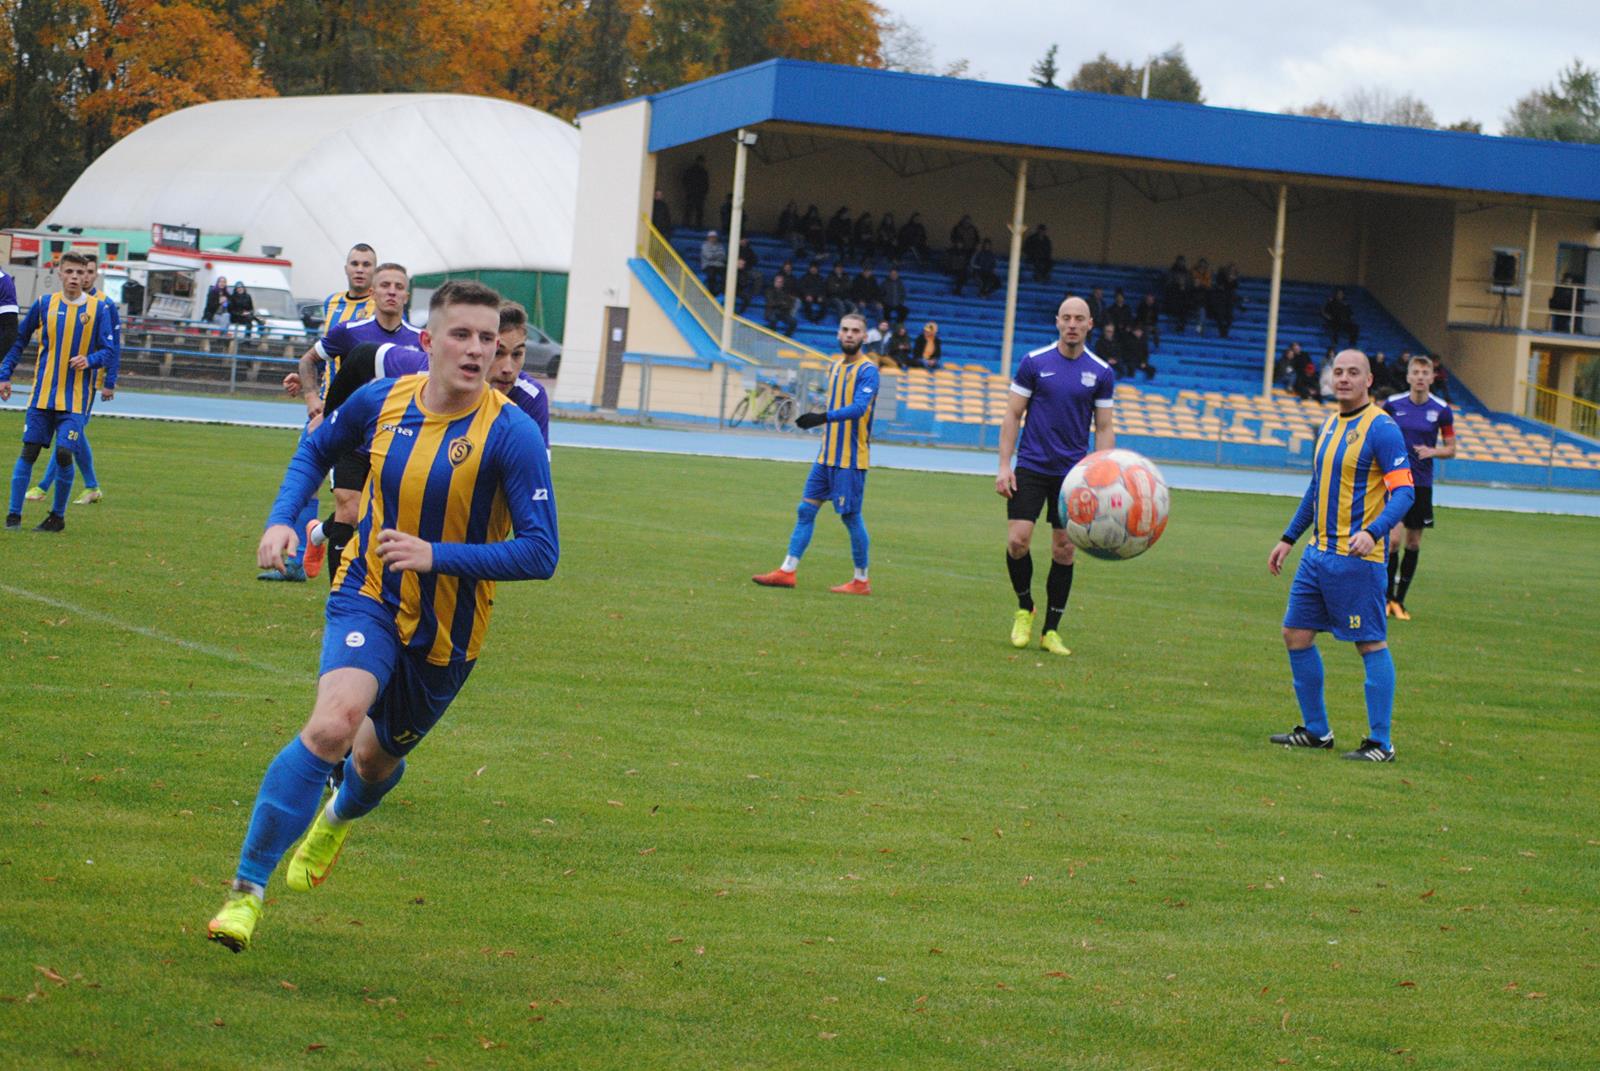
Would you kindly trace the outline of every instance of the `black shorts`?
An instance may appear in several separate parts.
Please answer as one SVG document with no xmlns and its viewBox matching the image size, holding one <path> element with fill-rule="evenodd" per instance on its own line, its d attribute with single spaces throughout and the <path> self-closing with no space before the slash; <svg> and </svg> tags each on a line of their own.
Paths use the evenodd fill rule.
<svg viewBox="0 0 1600 1071">
<path fill-rule="evenodd" d="M 1059 510 L 1059 495 L 1064 475 L 1053 476 L 1019 467 L 1015 472 L 1016 490 L 1007 501 L 1007 520 L 1037 522 L 1041 506 L 1046 507 L 1049 524 L 1054 529 L 1061 529 L 1065 526 Z"/>
<path fill-rule="evenodd" d="M 1405 528 L 1415 530 L 1434 527 L 1432 495 L 1432 485 L 1424 487 L 1414 487 L 1414 502 L 1404 517 L 1402 523 Z"/>
<path fill-rule="evenodd" d="M 335 463 L 333 471 L 333 485 L 335 489 L 358 491 L 363 490 L 369 469 L 369 457 L 362 453 L 352 451 L 340 456 Z"/>
</svg>

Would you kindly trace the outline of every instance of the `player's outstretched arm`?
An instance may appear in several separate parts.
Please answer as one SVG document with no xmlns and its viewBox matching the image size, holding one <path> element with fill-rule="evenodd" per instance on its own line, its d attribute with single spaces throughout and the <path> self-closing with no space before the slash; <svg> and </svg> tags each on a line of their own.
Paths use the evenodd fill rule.
<svg viewBox="0 0 1600 1071">
<path fill-rule="evenodd" d="M 299 537 L 291 525 L 275 524 L 269 526 L 264 532 L 258 545 L 258 553 L 257 564 L 259 568 L 284 571 L 286 559 L 293 557 L 298 548 Z"/>
<path fill-rule="evenodd" d="M 547 579 L 554 574 L 559 558 L 559 539 L 547 449 L 534 422 L 519 410 L 511 410 L 515 415 L 488 443 L 489 455 L 483 464 L 496 467 L 512 525 L 513 538 L 491 544 L 437 543 L 432 545 L 433 572 L 475 579 L 510 580 Z"/>
<path fill-rule="evenodd" d="M 1315 517 L 1315 505 L 1317 485 L 1314 475 L 1289 525 L 1269 555 L 1268 565 L 1269 571 L 1274 576 L 1279 575 L 1282 566 L 1297 539 L 1310 527 Z"/>
<path fill-rule="evenodd" d="M 1013 392 L 1008 394 L 1006 410 L 1002 418 L 999 446 L 1000 459 L 995 492 L 1008 499 L 1015 493 L 1017 485 L 1012 465 L 1022 419 L 1029 402 L 1029 398 Z"/>
<path fill-rule="evenodd" d="M 268 526 L 281 525 L 292 526 L 303 504 L 310 498 L 337 458 L 343 453 L 370 440 L 371 428 L 382 401 L 382 392 L 364 390 L 357 392 L 333 418 L 321 424 L 302 440 L 290 462 L 268 517 Z"/>
</svg>

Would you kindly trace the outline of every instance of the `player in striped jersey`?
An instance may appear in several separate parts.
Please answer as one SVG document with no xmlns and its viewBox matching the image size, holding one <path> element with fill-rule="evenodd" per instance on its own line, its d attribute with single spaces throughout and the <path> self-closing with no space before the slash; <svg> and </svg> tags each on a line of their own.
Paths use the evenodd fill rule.
<svg viewBox="0 0 1600 1071">
<path fill-rule="evenodd" d="M 1419 355 L 1412 358 L 1407 367 L 1408 391 L 1391 395 L 1383 405 L 1384 411 L 1394 418 L 1412 455 L 1415 485 L 1415 502 L 1391 535 L 1391 549 L 1388 559 L 1388 615 L 1408 622 L 1412 617 L 1404 605 L 1417 567 L 1423 530 L 1434 526 L 1433 503 L 1434 459 L 1447 459 L 1456 456 L 1456 445 L 1452 410 L 1449 404 L 1431 394 L 1430 389 L 1435 375 L 1432 357 Z M 1404 556 L 1399 545 L 1403 534 Z"/>
<path fill-rule="evenodd" d="M 1372 376 L 1367 357 L 1357 349 L 1337 353 L 1332 366 L 1334 393 L 1339 412 L 1329 418 L 1315 442 L 1311 482 L 1293 519 L 1268 556 L 1269 573 L 1279 575 L 1296 539 L 1309 528 L 1313 536 L 1294 576 L 1282 629 L 1303 722 L 1288 732 L 1270 736 L 1271 742 L 1289 747 L 1333 748 L 1333 738 L 1324 701 L 1323 664 L 1315 644 L 1317 632 L 1330 631 L 1337 639 L 1354 643 L 1364 662 L 1369 735 L 1345 759 L 1386 762 L 1394 760 L 1391 729 L 1396 670 L 1386 642 L 1384 561 L 1389 532 L 1414 503 L 1413 478 L 1407 449 L 1398 425 L 1369 398 Z"/>
<path fill-rule="evenodd" d="M 39 298 L 30 309 L 17 338 L 0 362 L 0 400 L 8 400 L 12 390 L 10 382 L 16 363 L 37 332 L 41 335 L 33 387 L 25 419 L 22 451 L 15 465 L 5 528 L 20 529 L 23 502 L 38 455 L 54 438 L 56 460 L 67 477 L 56 485 L 52 510 L 34 530 L 52 532 L 64 530 L 64 514 L 72 483 L 73 446 L 81 435 L 100 371 L 112 358 L 117 344 L 111 319 L 105 314 L 106 302 L 90 298 L 83 288 L 92 275 L 86 256 L 70 251 L 62 255 L 58 268 L 62 282 L 62 291 Z"/>
<path fill-rule="evenodd" d="M 303 443 L 289 467 L 258 548 L 259 564 L 280 566 L 297 542 L 294 514 L 339 454 L 361 448 L 371 459 L 356 543 L 338 571 L 327 605 L 320 675 L 314 707 L 302 731 L 272 760 L 262 780 L 229 898 L 208 926 L 208 937 L 238 952 L 251 943 L 269 876 L 287 849 L 306 831 L 285 872 L 289 888 L 303 892 L 325 881 L 354 820 L 372 811 L 403 776 L 406 756 L 444 713 L 475 665 L 491 613 L 497 580 L 544 579 L 553 575 L 560 551 L 545 446 L 532 420 L 486 385 L 498 333 L 499 295 L 478 283 L 450 281 L 435 292 L 422 342 L 431 355 L 429 374 L 378 380 L 360 389 Z M 348 752 L 341 786 L 325 807 L 318 808 L 327 774 Z"/>
<path fill-rule="evenodd" d="M 116 303 L 100 291 L 98 278 L 99 262 L 97 253 L 85 253 L 91 275 L 84 292 L 92 298 L 106 303 L 103 313 L 110 318 L 114 343 L 113 352 L 104 369 L 103 381 L 99 385 L 100 400 L 109 401 L 113 398 L 120 367 L 122 332 Z M 103 497 L 94 466 L 92 453 L 86 431 L 95 398 L 91 389 L 88 409 L 84 415 L 84 429 L 72 446 L 74 458 L 85 480 L 85 492 L 72 504 L 85 505 L 99 502 Z M 45 474 L 39 485 L 29 489 L 25 496 L 26 501 L 41 501 L 47 496 L 56 481 L 66 479 L 70 494 L 71 476 L 59 467 L 52 455 L 45 469 Z"/>
<path fill-rule="evenodd" d="M 825 425 L 823 443 L 803 490 L 786 558 L 776 570 L 751 577 L 760 586 L 795 588 L 797 566 L 812 536 L 816 516 L 824 501 L 831 501 L 849 533 L 854 571 L 851 581 L 829 588 L 834 594 L 869 595 L 868 562 L 869 542 L 861 511 L 868 468 L 871 425 L 880 380 L 876 364 L 861 352 L 867 329 L 865 318 L 851 312 L 840 319 L 837 336 L 841 352 L 829 369 L 827 411 L 802 414 L 795 423 L 804 430 Z"/>
</svg>

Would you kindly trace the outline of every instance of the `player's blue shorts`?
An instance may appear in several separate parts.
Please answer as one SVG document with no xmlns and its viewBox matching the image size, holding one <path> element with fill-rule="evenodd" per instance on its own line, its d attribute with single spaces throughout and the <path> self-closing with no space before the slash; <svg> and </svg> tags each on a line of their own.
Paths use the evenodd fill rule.
<svg viewBox="0 0 1600 1071">
<path fill-rule="evenodd" d="M 817 501 L 828 500 L 832 502 L 837 512 L 842 515 L 860 512 L 864 495 L 867 470 L 830 466 L 818 462 L 813 464 L 805 484 L 802 498 Z"/>
<path fill-rule="evenodd" d="M 73 413 L 29 407 L 26 411 L 22 440 L 24 444 L 48 446 L 53 437 L 58 437 L 58 445 L 70 448 L 83 436 L 88 417 L 85 413 Z"/>
<path fill-rule="evenodd" d="M 1385 602 L 1387 575 L 1385 563 L 1326 552 L 1308 546 L 1303 554 L 1292 582 L 1283 627 L 1331 632 L 1339 641 L 1372 642 L 1386 640 L 1386 611 Z"/>
<path fill-rule="evenodd" d="M 378 679 L 378 698 L 366 715 L 373 723 L 379 743 L 387 753 L 403 758 L 437 722 L 460 690 L 475 662 L 456 662 L 441 667 L 427 662 L 423 654 L 401 645 L 393 617 L 379 604 L 369 598 L 333 593 L 327 601 L 324 638 L 319 675 L 341 668 L 363 669 Z"/>
</svg>

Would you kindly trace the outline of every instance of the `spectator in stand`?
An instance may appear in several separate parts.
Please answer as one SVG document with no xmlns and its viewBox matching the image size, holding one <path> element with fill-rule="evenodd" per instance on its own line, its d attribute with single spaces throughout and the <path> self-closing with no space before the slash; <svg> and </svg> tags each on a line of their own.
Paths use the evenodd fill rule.
<svg viewBox="0 0 1600 1071">
<path fill-rule="evenodd" d="M 900 260 L 912 255 L 919 268 L 931 256 L 927 244 L 927 228 L 921 223 L 919 213 L 913 212 L 906 222 L 900 229 L 897 239 L 897 255 Z"/>
<path fill-rule="evenodd" d="M 684 222 L 686 227 L 701 229 L 704 225 L 704 215 L 705 201 L 709 191 L 709 177 L 705 164 L 705 156 L 697 156 L 691 165 L 682 172 L 680 179 L 681 186 L 684 196 Z"/>
<path fill-rule="evenodd" d="M 1045 224 L 1041 223 L 1023 239 L 1021 250 L 1024 261 L 1029 264 L 1034 282 L 1049 282 L 1053 267 L 1053 247 Z"/>
<path fill-rule="evenodd" d="M 205 321 L 221 327 L 227 323 L 227 311 L 228 287 L 226 278 L 219 276 L 208 290 L 202 316 Z"/>
<path fill-rule="evenodd" d="M 1298 371 L 1305 362 L 1305 356 L 1299 342 L 1291 342 L 1275 361 L 1273 373 L 1273 383 L 1293 390 L 1292 384 L 1298 379 Z"/>
<path fill-rule="evenodd" d="M 1127 304 L 1126 297 L 1123 288 L 1117 288 L 1114 292 L 1112 304 L 1103 311 L 1107 323 L 1115 325 L 1119 333 L 1126 340 L 1133 326 L 1135 317 L 1133 308 Z"/>
<path fill-rule="evenodd" d="M 1430 391 L 1446 402 L 1453 404 L 1450 395 L 1449 378 L 1447 368 L 1439 357 L 1433 355 L 1432 359 L 1434 366 L 1435 378 Z"/>
<path fill-rule="evenodd" d="M 798 322 L 795 316 L 796 297 L 786 286 L 786 277 L 780 274 L 774 278 L 765 295 L 765 320 L 767 327 L 782 334 L 792 336 L 798 328 Z"/>
<path fill-rule="evenodd" d="M 1121 339 L 1114 325 L 1107 323 L 1099 327 L 1098 341 L 1089 351 L 1111 367 L 1118 378 L 1122 378 L 1126 375 L 1123 367 L 1124 351 Z"/>
<path fill-rule="evenodd" d="M 1563 276 L 1561 284 L 1554 288 L 1548 302 L 1550 313 L 1550 330 L 1554 333 L 1571 333 L 1574 329 L 1574 313 L 1578 308 L 1577 277 L 1569 272 Z"/>
<path fill-rule="evenodd" d="M 700 265 L 707 287 L 714 296 L 720 297 L 724 289 L 726 280 L 727 250 L 720 240 L 716 231 L 710 231 L 702 243 L 700 251 Z"/>
<path fill-rule="evenodd" d="M 854 310 L 866 318 L 868 323 L 875 323 L 883 318 L 883 291 L 872 266 L 869 262 L 863 266 L 860 272 L 851 283 L 849 295 Z"/>
<path fill-rule="evenodd" d="M 730 191 L 725 197 L 719 208 L 719 224 L 723 232 L 731 235 L 733 208 L 733 199 Z"/>
<path fill-rule="evenodd" d="M 736 293 L 736 313 L 743 314 L 753 300 L 765 290 L 766 279 L 757 266 L 751 264 L 741 257 L 737 260 Z"/>
<path fill-rule="evenodd" d="M 883 347 L 889 336 L 890 330 L 887 321 L 879 321 L 875 327 L 869 328 L 865 334 L 862 347 L 862 352 L 876 356 L 883 354 Z"/>
<path fill-rule="evenodd" d="M 905 282 L 901 277 L 897 267 L 891 267 L 888 276 L 882 285 L 882 302 L 885 316 L 903 324 L 909 315 L 907 304 L 907 290 Z"/>
<path fill-rule="evenodd" d="M 806 246 L 815 254 L 820 255 L 826 250 L 826 230 L 816 204 L 811 204 L 801 219 L 799 226 L 804 236 Z"/>
<path fill-rule="evenodd" d="M 800 277 L 796 289 L 801 309 L 809 323 L 820 323 L 826 309 L 826 281 L 820 272 L 819 263 L 812 261 L 804 275 Z"/>
<path fill-rule="evenodd" d="M 1180 333 L 1185 329 L 1190 315 L 1190 303 L 1192 295 L 1193 281 L 1186 259 L 1183 255 L 1178 255 L 1168 271 L 1165 283 L 1165 306 L 1168 314 L 1176 324 L 1176 328 Z"/>
<path fill-rule="evenodd" d="M 1127 371 L 1127 378 L 1131 378 L 1135 372 L 1142 372 L 1147 382 L 1153 378 L 1157 369 L 1149 361 L 1149 348 L 1143 327 L 1136 323 L 1122 340 L 1122 354 L 1123 364 Z"/>
<path fill-rule="evenodd" d="M 1392 381 L 1392 369 L 1384 351 L 1378 351 L 1369 357 L 1369 365 L 1373 378 L 1373 382 L 1370 392 L 1375 400 L 1383 400 L 1390 392 L 1390 385 Z"/>
<path fill-rule="evenodd" d="M 1190 301 L 1195 314 L 1197 334 L 1203 335 L 1205 319 L 1214 307 L 1212 295 L 1213 285 L 1213 274 L 1207 258 L 1201 256 L 1191 272 L 1192 290 Z"/>
<path fill-rule="evenodd" d="M 861 258 L 863 262 L 871 257 L 875 241 L 876 229 L 871 213 L 864 211 L 857 217 L 852 230 L 852 250 L 855 256 Z"/>
<path fill-rule="evenodd" d="M 652 207 L 651 218 L 653 227 L 664 237 L 670 236 L 673 226 L 672 215 L 663 191 L 659 190 L 655 191 Z"/>
<path fill-rule="evenodd" d="M 837 320 L 851 310 L 849 300 L 852 280 L 845 272 L 843 263 L 836 261 L 831 272 L 824 281 L 826 307 L 830 319 Z"/>
<path fill-rule="evenodd" d="M 923 330 L 914 341 L 912 366 L 935 370 L 940 367 L 942 360 L 942 342 L 939 336 L 938 323 L 930 321 L 925 324 Z"/>
<path fill-rule="evenodd" d="M 1335 401 L 1334 390 L 1334 374 L 1333 367 L 1336 354 L 1334 347 L 1329 347 L 1325 353 L 1318 377 L 1318 392 L 1319 400 L 1326 404 Z"/>
<path fill-rule="evenodd" d="M 969 215 L 963 215 L 950 232 L 950 248 L 962 252 L 964 259 L 970 260 L 971 255 L 977 250 L 979 242 L 979 233 Z"/>
<path fill-rule="evenodd" d="M 1085 345 L 1092 348 L 1091 339 L 1107 325 L 1106 305 L 1103 293 L 1103 287 L 1098 284 L 1092 287 L 1090 296 L 1087 300 L 1091 319 L 1091 329 L 1089 334 L 1085 336 Z"/>
<path fill-rule="evenodd" d="M 780 213 L 775 233 L 790 246 L 792 256 L 798 256 L 803 246 L 804 238 L 801 226 L 801 218 L 796 201 L 790 200 Z"/>
<path fill-rule="evenodd" d="M 1147 292 L 1143 296 L 1140 303 L 1134 311 L 1133 324 L 1143 329 L 1150 349 L 1159 349 L 1160 335 L 1159 308 L 1154 293 Z"/>
<path fill-rule="evenodd" d="M 903 321 L 896 324 L 884 348 L 885 356 L 901 369 L 906 369 L 911 363 L 912 359 L 913 341 Z M 879 361 L 880 367 L 884 365 L 884 361 Z"/>
<path fill-rule="evenodd" d="M 796 282 L 793 263 L 791 260 L 785 259 L 781 265 L 779 270 L 773 278 L 781 277 L 785 279 L 785 286 L 793 294 L 796 286 Z"/>
<path fill-rule="evenodd" d="M 1218 327 L 1220 337 L 1225 339 L 1229 337 L 1239 299 L 1238 294 L 1239 279 L 1237 270 L 1234 264 L 1230 262 L 1217 272 L 1213 287 L 1212 294 L 1213 307 L 1210 311 L 1211 317 Z"/>
<path fill-rule="evenodd" d="M 897 254 L 898 231 L 893 212 L 885 212 L 882 216 L 878 225 L 874 245 L 874 255 L 885 260 L 892 260 Z"/>
<path fill-rule="evenodd" d="M 1322 309 L 1321 316 L 1325 331 L 1329 334 L 1330 343 L 1336 348 L 1340 337 L 1348 337 L 1348 346 L 1356 347 L 1359 336 L 1359 327 L 1355 321 L 1352 309 L 1345 299 L 1344 290 L 1336 288 Z"/>
<path fill-rule="evenodd" d="M 996 271 L 997 267 L 997 259 L 990 240 L 984 239 L 973 257 L 972 270 L 976 276 L 980 298 L 985 298 L 1000 286 L 1000 281 Z"/>
<path fill-rule="evenodd" d="M 827 244 L 834 252 L 836 257 L 842 261 L 849 256 L 851 245 L 852 225 L 849 215 L 849 209 L 842 205 L 827 224 L 826 233 Z"/>
<path fill-rule="evenodd" d="M 748 237 L 742 237 L 738 249 L 737 258 L 744 261 L 751 268 L 759 267 L 760 258 L 755 250 L 751 241 Z"/>
<path fill-rule="evenodd" d="M 255 314 L 253 298 L 242 281 L 235 284 L 227 299 L 227 315 L 235 331 L 247 335 L 253 332 L 261 323 Z"/>
<path fill-rule="evenodd" d="M 1296 360 L 1292 370 L 1293 377 L 1292 390 L 1300 400 L 1308 400 L 1318 396 L 1318 383 L 1317 366 L 1314 359 L 1295 344 Z"/>
</svg>

